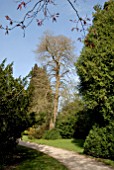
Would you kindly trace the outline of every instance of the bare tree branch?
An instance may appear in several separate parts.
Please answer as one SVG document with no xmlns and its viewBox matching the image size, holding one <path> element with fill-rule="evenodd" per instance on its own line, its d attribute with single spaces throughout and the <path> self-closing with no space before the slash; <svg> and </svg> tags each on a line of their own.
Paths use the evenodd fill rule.
<svg viewBox="0 0 114 170">
<path fill-rule="evenodd" d="M 4 26 L 1 23 L 0 28 L 1 29 L 5 30 L 5 34 L 6 34 L 10 33 L 8 32 L 16 28 L 21 28 L 24 32 L 24 37 L 25 35 L 25 31 L 28 26 L 36 19 L 37 25 L 40 26 L 41 26 L 46 19 L 50 19 L 54 22 L 57 21 L 58 16 L 59 18 L 59 13 L 52 13 L 49 7 L 49 5 L 56 5 L 55 2 L 55 0 L 29 0 L 21 1 L 23 0 L 18 0 L 15 2 L 19 4 L 18 5 L 17 10 L 21 10 L 21 9 L 26 7 L 27 9 L 28 5 L 32 8 L 31 9 L 27 11 L 24 15 L 22 20 L 21 21 L 17 21 L 11 18 L 10 18 L 7 14 L 6 19 L 9 23 L 8 25 Z M 70 5 L 71 7 L 74 11 L 76 18 L 78 18 L 77 22 L 76 22 L 78 26 L 78 22 L 80 22 L 84 36 L 85 36 L 85 26 L 87 22 L 86 20 L 81 17 L 77 9 L 74 4 L 71 0 L 66 0 Z M 43 14 L 42 17 L 44 18 L 40 19 L 39 17 L 39 14 Z M 78 31 L 79 28 L 76 26 L 77 27 L 73 29 L 76 29 Z M 32 4 L 33 3 L 35 4 Z"/>
<path fill-rule="evenodd" d="M 67 0 L 68 2 L 71 6 L 74 11 L 75 11 L 76 15 L 78 18 L 81 24 L 84 35 L 85 37 L 85 30 L 83 22 L 82 23 L 83 20 L 80 16 L 78 12 L 78 11 L 70 0 Z"/>
</svg>

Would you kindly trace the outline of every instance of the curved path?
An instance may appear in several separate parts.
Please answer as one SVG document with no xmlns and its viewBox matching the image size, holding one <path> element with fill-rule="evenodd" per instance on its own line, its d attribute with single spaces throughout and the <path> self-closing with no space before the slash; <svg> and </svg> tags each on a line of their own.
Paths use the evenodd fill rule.
<svg viewBox="0 0 114 170">
<path fill-rule="evenodd" d="M 58 160 L 62 163 L 67 167 L 68 167 L 69 170 L 114 170 L 114 168 L 112 168 L 100 162 L 96 161 L 96 160 L 83 155 L 78 154 L 72 151 L 68 151 L 66 150 L 53 147 L 39 144 L 28 142 L 19 141 L 19 143 L 20 145 L 35 149 L 42 152 L 47 154 L 52 157 Z"/>
</svg>

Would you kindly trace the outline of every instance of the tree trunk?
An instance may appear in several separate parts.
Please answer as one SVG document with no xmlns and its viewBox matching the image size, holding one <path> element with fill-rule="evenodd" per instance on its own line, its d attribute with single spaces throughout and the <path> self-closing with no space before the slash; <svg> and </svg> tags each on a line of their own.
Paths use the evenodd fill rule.
<svg viewBox="0 0 114 170">
<path fill-rule="evenodd" d="M 59 95 L 60 81 L 60 77 L 59 73 L 60 69 L 59 63 L 57 63 L 56 79 L 55 93 L 54 98 L 54 104 L 53 115 L 50 122 L 50 129 L 51 129 L 55 128 L 56 120 L 58 109 Z"/>
</svg>

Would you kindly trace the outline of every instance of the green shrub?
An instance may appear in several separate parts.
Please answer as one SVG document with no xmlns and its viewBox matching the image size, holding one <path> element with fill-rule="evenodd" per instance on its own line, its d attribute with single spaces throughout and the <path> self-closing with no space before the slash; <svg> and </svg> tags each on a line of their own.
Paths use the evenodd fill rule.
<svg viewBox="0 0 114 170">
<path fill-rule="evenodd" d="M 57 120 L 56 126 L 59 131 L 62 138 L 65 139 L 71 139 L 73 137 L 74 131 L 74 126 L 76 121 L 76 117 L 74 113 L 74 115 L 72 114 L 73 115 L 69 115 L 65 116 L 67 115 L 63 116 L 63 115 L 58 117 L 60 118 Z"/>
<path fill-rule="evenodd" d="M 30 128 L 29 127 L 28 133 L 28 137 L 31 138 L 41 139 L 43 135 L 47 129 L 47 128 L 46 124 L 39 125 L 35 124 L 35 125 Z"/>
<path fill-rule="evenodd" d="M 109 125 L 105 127 L 101 127 L 101 128 L 97 126 L 94 126 L 92 130 L 90 132 L 86 139 L 85 143 L 84 144 L 84 153 L 95 157 L 106 158 L 114 160 L 114 127 L 113 125 Z"/>
<path fill-rule="evenodd" d="M 44 139 L 51 140 L 60 139 L 61 137 L 60 133 L 58 129 L 51 129 L 53 130 L 49 130 L 44 133 L 43 138 Z"/>
</svg>

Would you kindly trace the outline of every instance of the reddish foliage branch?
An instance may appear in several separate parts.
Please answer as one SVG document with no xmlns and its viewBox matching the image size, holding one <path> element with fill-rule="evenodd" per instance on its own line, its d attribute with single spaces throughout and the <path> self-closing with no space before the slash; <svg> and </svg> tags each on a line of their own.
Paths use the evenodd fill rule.
<svg viewBox="0 0 114 170">
<path fill-rule="evenodd" d="M 24 32 L 24 37 L 25 35 L 25 30 L 36 18 L 36 22 L 38 26 L 44 25 L 43 24 L 43 23 L 46 19 L 50 19 L 53 21 L 51 22 L 56 22 L 58 17 L 59 17 L 59 13 L 57 13 L 53 14 L 49 9 L 49 5 L 56 5 L 55 2 L 55 0 L 29 0 L 21 1 L 23 0 L 18 0 L 17 3 L 18 3 L 17 10 L 21 10 L 29 5 L 31 5 L 31 9 L 26 12 L 21 21 L 16 21 L 12 19 L 7 15 L 6 17 L 5 15 L 6 20 L 9 22 L 7 26 L 5 27 L 2 25 L 0 25 L 0 29 L 4 29 L 6 31 L 5 34 L 6 34 L 10 33 L 8 32 L 18 27 L 22 29 Z M 67 1 L 70 5 L 74 11 L 78 20 L 76 21 L 75 19 L 76 27 L 72 28 L 72 32 L 74 30 L 79 30 L 78 26 L 78 22 L 79 24 L 80 22 L 82 30 L 81 28 L 80 30 L 83 31 L 84 36 L 85 34 L 85 26 L 87 23 L 87 19 L 82 19 L 79 14 L 75 6 L 74 7 L 75 0 L 73 4 L 70 0 L 67 0 Z M 41 14 L 42 18 L 39 18 L 39 14 Z M 30 4 L 31 2 L 34 3 L 33 6 Z M 75 21 L 71 20 L 69 20 L 73 22 Z"/>
<path fill-rule="evenodd" d="M 90 27 L 90 18 L 87 17 L 87 16 L 84 18 L 82 18 L 78 12 L 78 11 L 74 5 L 74 3 L 77 1 L 75 0 L 73 1 L 75 2 L 73 3 L 69 0 L 67 0 L 69 4 L 70 4 L 76 15 L 77 19 L 74 20 L 70 19 L 71 22 L 75 24 L 75 26 L 70 30 L 72 31 L 76 30 L 77 31 L 83 32 L 84 37 L 85 37 L 87 28 L 88 28 L 89 25 Z M 82 38 L 80 37 L 77 39 L 80 41 L 82 41 Z M 81 25 L 81 29 L 79 26 L 79 22 Z"/>
<path fill-rule="evenodd" d="M 24 18 L 20 21 L 15 21 L 8 16 L 9 15 L 5 16 L 5 17 L 8 22 L 9 20 L 9 24 L 5 27 L 2 25 L 0 25 L 0 29 L 4 29 L 6 31 L 5 34 L 6 34 L 10 33 L 8 32 L 14 29 L 15 28 L 19 27 L 24 30 L 24 36 L 25 34 L 25 29 L 32 23 L 35 18 L 38 25 L 39 26 L 41 26 L 46 18 L 51 18 L 53 22 L 57 20 L 57 17 L 59 17 L 59 13 L 51 14 L 50 10 L 49 12 L 49 7 L 48 7 L 50 4 L 55 5 L 54 1 L 50 0 L 36 0 L 36 3 L 35 0 L 34 1 L 34 5 L 31 8 L 23 17 Z M 32 2 L 32 0 L 28 0 L 30 1 L 17 1 L 17 3 L 19 3 L 17 7 L 17 10 L 21 10 L 26 7 L 27 7 L 28 4 Z M 42 13 L 43 18 L 41 19 L 38 18 L 38 14 L 41 13 Z"/>
</svg>

